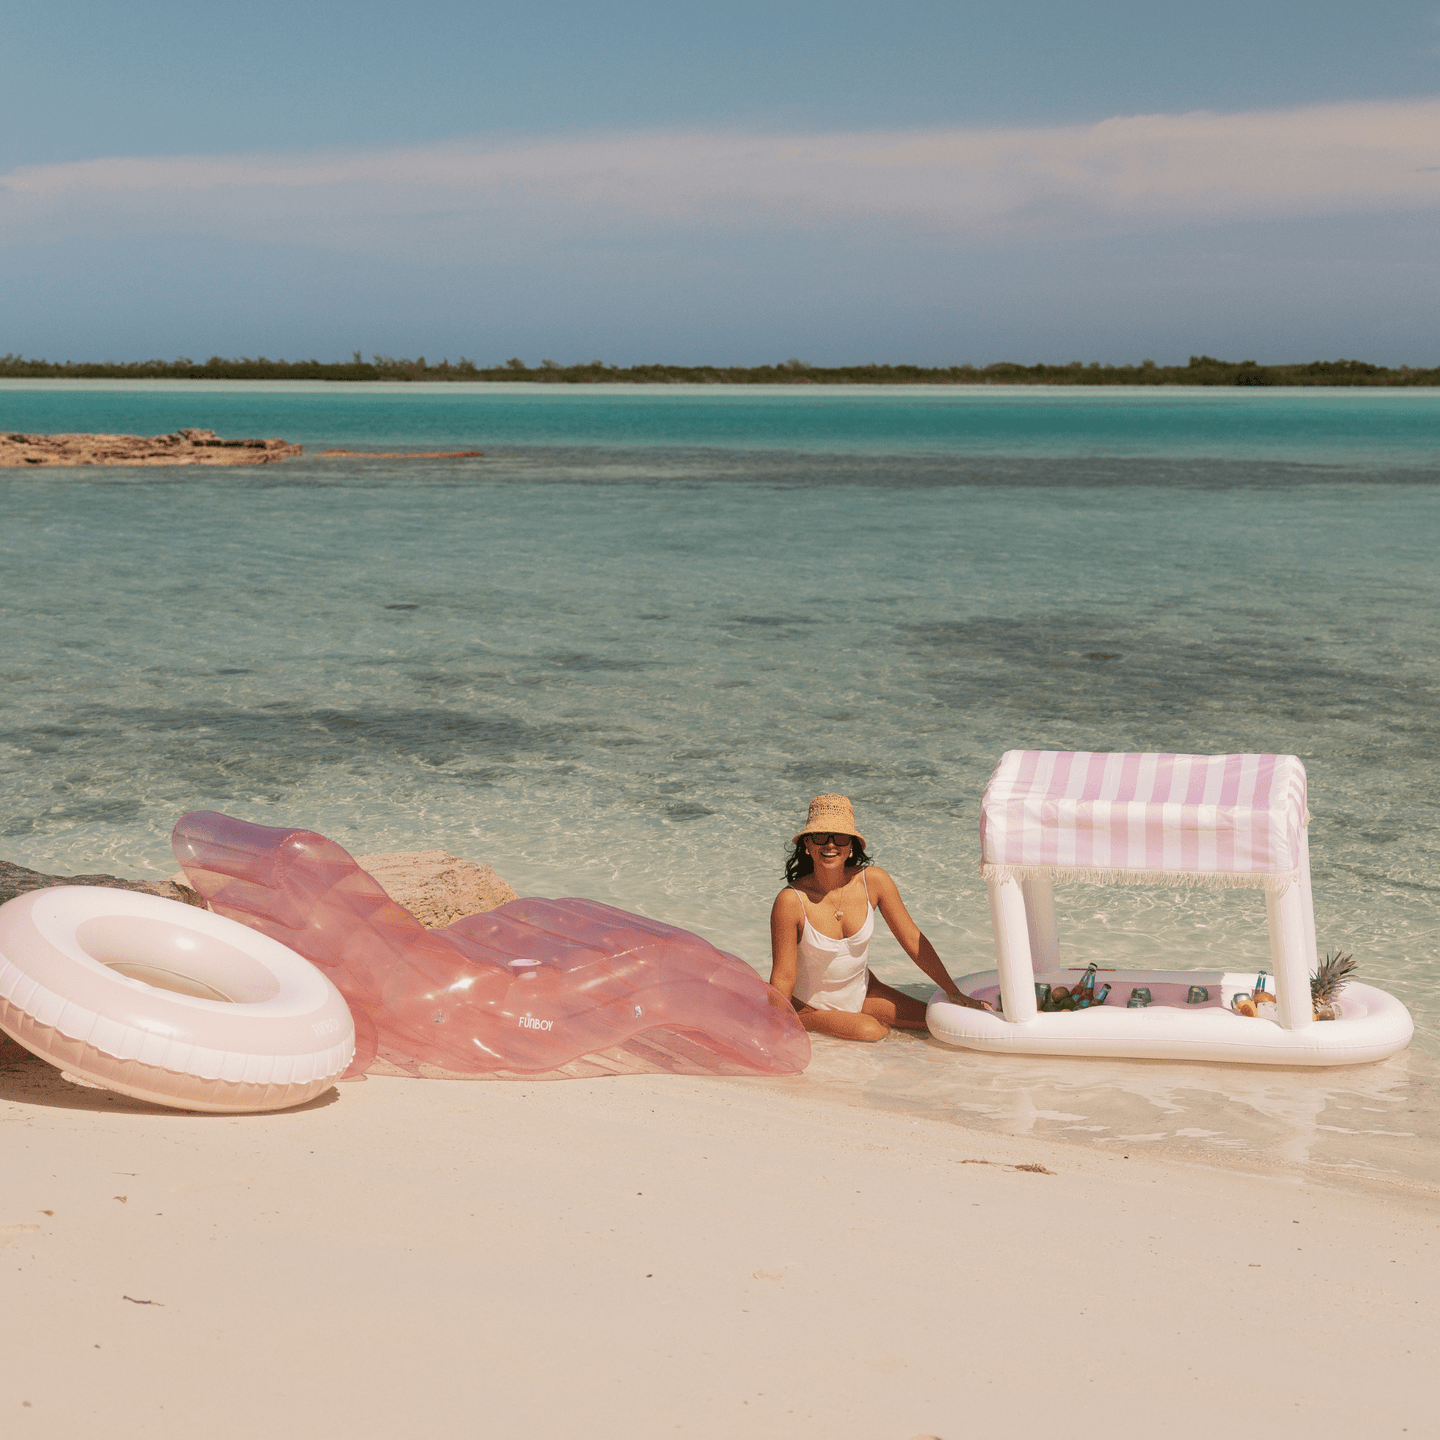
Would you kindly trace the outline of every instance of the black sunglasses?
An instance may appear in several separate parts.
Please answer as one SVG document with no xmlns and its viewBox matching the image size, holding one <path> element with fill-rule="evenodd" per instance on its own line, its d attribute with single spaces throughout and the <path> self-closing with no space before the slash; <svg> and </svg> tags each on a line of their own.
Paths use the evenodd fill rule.
<svg viewBox="0 0 1440 1440">
<path fill-rule="evenodd" d="M 849 848 L 854 838 L 850 833 L 807 833 L 803 838 L 807 843 L 822 847 L 828 844 Z"/>
</svg>

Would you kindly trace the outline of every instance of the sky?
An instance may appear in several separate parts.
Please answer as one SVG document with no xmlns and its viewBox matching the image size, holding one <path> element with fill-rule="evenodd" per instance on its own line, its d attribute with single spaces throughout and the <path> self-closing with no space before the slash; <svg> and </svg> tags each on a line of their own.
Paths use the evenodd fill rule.
<svg viewBox="0 0 1440 1440">
<path fill-rule="evenodd" d="M 667 4 L 313 3 L 76 0 L 64 6 L 8 6 L 0 55 L 0 351 L 64 360 L 233 356 L 340 359 L 354 352 L 445 358 L 743 364 L 775 363 L 1180 362 L 1197 353 L 1268 362 L 1343 357 L 1433 367 L 1440 356 L 1440 3 L 1092 3 L 749 3 L 704 8 Z"/>
</svg>

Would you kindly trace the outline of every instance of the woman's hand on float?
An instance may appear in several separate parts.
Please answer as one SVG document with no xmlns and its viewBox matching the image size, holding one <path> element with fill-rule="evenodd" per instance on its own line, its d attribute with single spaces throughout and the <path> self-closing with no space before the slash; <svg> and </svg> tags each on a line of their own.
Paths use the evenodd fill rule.
<svg viewBox="0 0 1440 1440">
<path fill-rule="evenodd" d="M 966 1008 L 973 1008 L 993 1012 L 993 1006 L 987 1002 L 981 1001 L 973 998 L 956 989 L 953 994 L 948 996 L 951 1002 Z"/>
</svg>

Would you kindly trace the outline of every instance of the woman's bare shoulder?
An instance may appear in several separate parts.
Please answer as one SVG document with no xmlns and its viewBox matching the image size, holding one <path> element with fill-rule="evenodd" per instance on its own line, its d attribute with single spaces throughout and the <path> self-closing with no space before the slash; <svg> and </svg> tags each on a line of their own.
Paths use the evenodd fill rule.
<svg viewBox="0 0 1440 1440">
<path fill-rule="evenodd" d="M 874 863 L 865 867 L 862 872 L 866 878 L 868 886 L 879 893 L 892 892 L 898 894 L 898 888 L 894 880 L 887 871 Z"/>
<path fill-rule="evenodd" d="M 794 912 L 797 916 L 803 913 L 803 906 L 800 896 L 794 888 L 787 885 L 777 896 L 772 907 L 772 914 L 783 915 Z"/>
</svg>

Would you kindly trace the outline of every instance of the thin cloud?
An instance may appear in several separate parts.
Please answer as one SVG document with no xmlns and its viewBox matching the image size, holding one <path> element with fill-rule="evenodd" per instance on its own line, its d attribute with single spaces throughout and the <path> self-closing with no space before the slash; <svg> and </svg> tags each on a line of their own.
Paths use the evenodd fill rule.
<svg viewBox="0 0 1440 1440">
<path fill-rule="evenodd" d="M 777 136 L 700 133 L 629 134 L 495 144 L 479 140 L 401 149 L 293 154 L 116 158 L 18 169 L 0 179 L 0 215 L 15 238 L 92 232 L 106 224 L 134 233 L 205 233 L 305 240 L 363 248 L 392 248 L 399 230 L 439 252 L 486 237 L 496 243 L 541 233 L 564 237 L 684 231 L 693 227 L 759 233 L 847 224 L 886 229 L 902 225 L 938 239 L 1050 238 L 1231 221 L 1431 209 L 1440 203 L 1440 98 L 1223 114 L 1145 115 L 1074 126 Z"/>
</svg>

